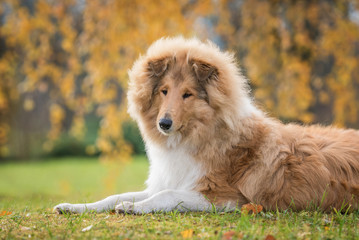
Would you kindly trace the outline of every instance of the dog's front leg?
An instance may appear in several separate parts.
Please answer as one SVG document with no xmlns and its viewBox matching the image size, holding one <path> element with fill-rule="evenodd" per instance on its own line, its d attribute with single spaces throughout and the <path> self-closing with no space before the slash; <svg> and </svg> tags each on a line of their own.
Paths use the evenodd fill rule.
<svg viewBox="0 0 359 240">
<path fill-rule="evenodd" d="M 132 202 L 141 201 L 149 197 L 149 194 L 145 191 L 141 191 L 143 192 L 133 192 L 115 195 L 110 196 L 104 199 L 97 202 L 91 203 L 81 204 L 77 204 L 63 203 L 58 205 L 54 207 L 54 211 L 57 213 L 82 213 L 88 211 L 102 212 L 114 210 L 116 205 L 117 205 L 124 201 L 128 202 Z"/>
<path fill-rule="evenodd" d="M 116 212 L 121 213 L 129 213 L 138 214 L 163 211 L 164 212 L 172 211 L 176 209 L 182 212 L 191 211 L 208 211 L 212 209 L 212 205 L 203 195 L 199 193 L 194 191 L 176 190 L 165 190 L 160 192 L 153 195 L 149 198 L 139 202 L 122 202 L 116 206 Z"/>
</svg>

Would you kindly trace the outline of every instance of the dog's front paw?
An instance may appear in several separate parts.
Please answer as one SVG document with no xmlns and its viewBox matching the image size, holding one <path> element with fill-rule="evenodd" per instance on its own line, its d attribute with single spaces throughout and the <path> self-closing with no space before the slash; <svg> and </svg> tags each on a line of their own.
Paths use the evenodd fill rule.
<svg viewBox="0 0 359 240">
<path fill-rule="evenodd" d="M 74 209 L 72 204 L 68 203 L 62 203 L 57 205 L 53 208 L 53 212 L 59 214 L 63 214 L 70 213 L 74 212 Z"/>
<path fill-rule="evenodd" d="M 137 214 L 135 211 L 134 207 L 134 203 L 125 201 L 121 203 L 116 206 L 115 209 L 116 213 L 122 213 Z"/>
</svg>

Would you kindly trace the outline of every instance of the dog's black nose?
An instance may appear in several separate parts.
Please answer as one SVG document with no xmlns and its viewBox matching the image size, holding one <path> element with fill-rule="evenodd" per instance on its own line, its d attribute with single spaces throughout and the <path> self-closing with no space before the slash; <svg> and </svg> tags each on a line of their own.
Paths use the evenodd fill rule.
<svg viewBox="0 0 359 240">
<path fill-rule="evenodd" d="M 167 118 L 161 118 L 159 121 L 159 125 L 162 130 L 169 130 L 171 128 L 172 124 L 172 120 Z"/>
</svg>

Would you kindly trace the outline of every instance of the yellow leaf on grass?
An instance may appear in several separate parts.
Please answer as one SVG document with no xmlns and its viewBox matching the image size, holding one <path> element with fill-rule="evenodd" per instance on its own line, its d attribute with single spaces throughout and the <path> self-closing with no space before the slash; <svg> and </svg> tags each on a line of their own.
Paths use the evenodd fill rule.
<svg viewBox="0 0 359 240">
<path fill-rule="evenodd" d="M 13 213 L 9 211 L 1 211 L 0 214 L 0 216 L 10 215 Z"/>
<path fill-rule="evenodd" d="M 185 230 L 181 232 L 182 237 L 185 238 L 192 238 L 194 230 L 193 232 L 193 229 L 187 229 L 189 230 Z"/>
<path fill-rule="evenodd" d="M 234 235 L 235 235 L 235 231 L 229 231 L 224 233 L 223 232 L 223 236 L 222 239 L 227 240 L 231 240 Z"/>
<path fill-rule="evenodd" d="M 265 240 L 275 240 L 277 239 L 273 236 L 269 234 L 269 236 L 268 234 L 265 238 Z"/>
<path fill-rule="evenodd" d="M 242 206 L 241 211 L 243 213 L 247 214 L 252 212 L 253 214 L 257 214 L 263 210 L 263 206 L 252 203 L 248 203 L 250 204 L 246 204 Z"/>
</svg>

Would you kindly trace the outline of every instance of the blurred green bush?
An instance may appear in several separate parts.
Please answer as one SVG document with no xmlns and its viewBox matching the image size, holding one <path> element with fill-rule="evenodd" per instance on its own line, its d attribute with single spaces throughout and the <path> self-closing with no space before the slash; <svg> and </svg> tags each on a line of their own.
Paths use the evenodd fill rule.
<svg viewBox="0 0 359 240">
<path fill-rule="evenodd" d="M 140 132 L 137 126 L 134 122 L 130 121 L 126 121 L 128 122 L 124 122 L 123 127 L 124 139 L 132 146 L 133 152 L 133 153 L 138 155 L 145 154 L 145 148 L 144 143 L 140 134 Z"/>
<path fill-rule="evenodd" d="M 89 153 L 88 148 L 89 146 L 94 145 L 97 137 L 98 126 L 98 121 L 93 119 L 87 122 L 87 132 L 83 140 L 78 139 L 72 136 L 67 133 L 62 134 L 54 143 L 53 149 L 45 156 L 49 157 L 53 157 L 76 156 L 88 156 L 89 154 L 93 156 L 99 156 L 101 152 L 99 150 Z M 124 136 L 126 142 L 130 144 L 132 148 L 135 155 L 141 155 L 145 154 L 145 149 L 144 144 L 137 126 L 134 122 L 130 121 L 124 122 L 122 127 Z"/>
</svg>

